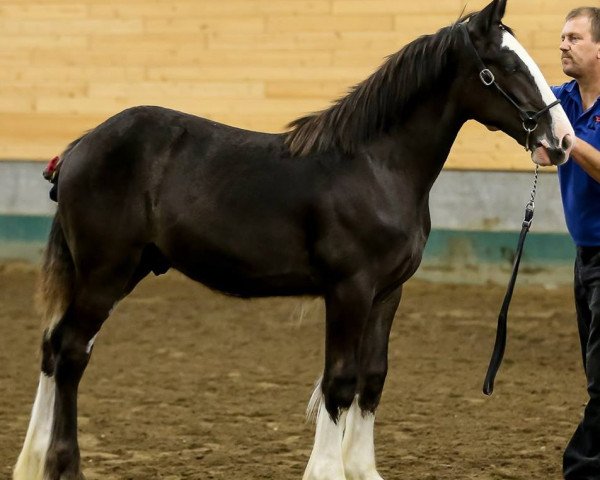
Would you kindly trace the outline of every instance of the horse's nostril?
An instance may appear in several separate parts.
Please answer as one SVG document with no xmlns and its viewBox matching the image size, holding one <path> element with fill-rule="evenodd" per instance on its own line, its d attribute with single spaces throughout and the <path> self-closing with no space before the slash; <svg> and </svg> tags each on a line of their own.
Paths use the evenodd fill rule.
<svg viewBox="0 0 600 480">
<path fill-rule="evenodd" d="M 565 151 L 570 150 L 573 144 L 573 142 L 572 138 L 570 134 L 568 134 L 564 136 L 561 142 L 561 148 Z"/>
</svg>

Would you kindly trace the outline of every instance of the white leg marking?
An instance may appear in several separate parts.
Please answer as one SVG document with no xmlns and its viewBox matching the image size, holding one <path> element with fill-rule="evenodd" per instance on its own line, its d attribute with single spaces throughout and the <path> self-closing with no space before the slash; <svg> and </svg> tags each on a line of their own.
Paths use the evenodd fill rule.
<svg viewBox="0 0 600 480">
<path fill-rule="evenodd" d="M 516 55 L 520 57 L 529 70 L 530 73 L 534 79 L 544 101 L 548 105 L 557 100 L 549 86 L 539 67 L 524 48 L 513 35 L 506 31 L 503 34 L 502 47 L 512 50 Z M 567 134 L 574 136 L 574 132 L 566 114 L 561 106 L 557 106 L 550 109 L 553 125 L 553 132 L 556 138 L 560 140 Z"/>
<path fill-rule="evenodd" d="M 342 442 L 346 416 L 346 412 L 342 413 L 337 423 L 334 423 L 321 400 L 317 415 L 315 440 L 312 452 L 302 480 L 345 480 L 344 469 L 342 458 Z"/>
<path fill-rule="evenodd" d="M 110 316 L 113 312 L 114 310 L 117 306 L 119 302 L 120 301 L 117 301 L 113 303 L 113 305 L 109 311 L 108 315 Z"/>
<path fill-rule="evenodd" d="M 346 422 L 346 428 L 343 441 L 343 456 L 345 472 L 347 480 L 382 480 L 376 469 L 374 443 L 374 425 L 375 415 L 372 413 L 362 413 L 358 404 L 358 400 L 356 397 L 353 403 L 349 410 Z"/>
<path fill-rule="evenodd" d="M 97 333 L 88 343 L 86 347 L 86 354 L 89 355 L 90 355 L 92 349 L 97 336 Z"/>
<path fill-rule="evenodd" d="M 55 385 L 54 378 L 48 377 L 42 373 L 40 379 L 36 396 L 32 410 L 30 422 L 22 450 L 15 467 L 13 475 L 13 480 L 43 480 L 46 457 L 50 444 L 53 422 L 55 395 Z"/>
<path fill-rule="evenodd" d="M 322 389 L 322 376 L 317 379 L 315 383 L 315 388 L 307 406 L 306 415 L 308 422 L 316 421 L 318 412 L 321 405 L 323 397 L 321 387 Z"/>
</svg>

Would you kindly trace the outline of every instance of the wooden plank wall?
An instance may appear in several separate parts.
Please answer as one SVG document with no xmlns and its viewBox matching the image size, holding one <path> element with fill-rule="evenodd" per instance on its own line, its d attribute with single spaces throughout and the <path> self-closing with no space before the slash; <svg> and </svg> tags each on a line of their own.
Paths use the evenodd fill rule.
<svg viewBox="0 0 600 480">
<path fill-rule="evenodd" d="M 421 34 L 433 32 L 457 19 L 467 0 L 0 0 L 0 159 L 48 159 L 61 151 L 67 143 L 109 116 L 131 105 L 159 104 L 249 129 L 277 132 L 297 116 L 326 107 L 331 100 L 343 94 L 347 88 L 369 75 L 387 56 Z M 506 23 L 514 27 L 520 40 L 538 62 L 550 83 L 564 82 L 558 54 L 559 36 L 565 13 L 580 2 L 569 0 L 509 0 Z M 477 125 L 468 124 L 460 135 L 446 167 L 464 169 L 529 169 L 532 163 L 516 143 L 499 133 L 491 133 Z M 483 8 L 486 0 L 469 0 L 469 10 Z"/>
</svg>

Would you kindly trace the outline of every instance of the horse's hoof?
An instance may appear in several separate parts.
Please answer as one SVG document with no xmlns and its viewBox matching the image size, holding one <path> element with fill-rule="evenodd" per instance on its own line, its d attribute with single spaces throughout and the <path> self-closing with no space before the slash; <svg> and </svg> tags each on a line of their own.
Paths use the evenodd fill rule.
<svg viewBox="0 0 600 480">
<path fill-rule="evenodd" d="M 358 471 L 351 472 L 346 470 L 345 474 L 347 480 L 383 480 L 383 479 L 376 470 L 372 470 L 364 472 L 356 472 Z"/>
</svg>

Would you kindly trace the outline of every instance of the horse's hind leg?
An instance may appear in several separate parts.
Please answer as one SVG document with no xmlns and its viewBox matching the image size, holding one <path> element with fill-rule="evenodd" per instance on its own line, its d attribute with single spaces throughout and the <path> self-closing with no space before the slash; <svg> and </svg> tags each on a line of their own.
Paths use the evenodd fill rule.
<svg viewBox="0 0 600 480">
<path fill-rule="evenodd" d="M 130 251 L 131 255 L 123 255 L 127 259 L 124 264 L 118 264 L 99 254 L 95 266 L 88 265 L 74 276 L 70 284 L 72 291 L 68 305 L 58 321 L 51 323 L 43 338 L 43 348 L 42 373 L 29 427 L 22 451 L 14 471 L 14 480 L 82 480 L 77 434 L 77 393 L 79 382 L 88 363 L 95 337 L 116 302 L 127 294 L 142 276 L 136 269 L 140 255 Z"/>
<path fill-rule="evenodd" d="M 371 307 L 371 301 L 368 288 L 353 283 L 338 286 L 326 296 L 326 334 L 325 367 L 322 379 L 314 395 L 321 399 L 317 412 L 316 431 L 314 445 L 304 476 L 304 480 L 345 480 L 342 452 L 342 442 L 347 411 L 355 398 L 358 378 L 358 367 L 357 354 L 361 333 Z"/>
<path fill-rule="evenodd" d="M 381 299 L 375 301 L 361 340 L 359 360 L 359 377 L 358 394 L 349 410 L 346 422 L 346 428 L 343 441 L 343 449 L 344 467 L 347 480 L 382 480 L 376 469 L 374 445 L 374 428 L 375 412 L 380 400 L 387 371 L 387 363 L 388 343 L 391 326 L 401 297 L 401 287 L 390 294 Z"/>
<path fill-rule="evenodd" d="M 47 339 L 54 361 L 55 400 L 53 428 L 45 465 L 47 475 L 50 480 L 82 479 L 79 462 L 79 451 L 77 439 L 77 393 L 80 380 L 89 361 L 95 337 L 113 306 L 123 296 L 123 291 L 115 291 L 114 287 L 96 284 L 88 284 L 79 289 L 74 301 L 54 330 L 49 335 Z"/>
</svg>

